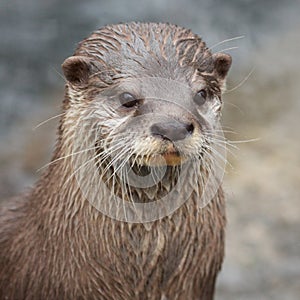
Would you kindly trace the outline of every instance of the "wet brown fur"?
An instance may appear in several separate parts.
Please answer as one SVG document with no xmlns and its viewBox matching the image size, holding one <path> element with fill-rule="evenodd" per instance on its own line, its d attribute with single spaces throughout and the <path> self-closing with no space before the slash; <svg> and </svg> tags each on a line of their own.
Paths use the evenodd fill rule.
<svg viewBox="0 0 300 300">
<path fill-rule="evenodd" d="M 70 180 L 65 186 L 66 179 L 72 172 L 71 160 L 67 158 L 50 165 L 45 173 L 34 187 L 27 193 L 9 202 L 1 211 L 0 227 L 1 232 L 0 245 L 1 249 L 0 268 L 0 299 L 7 299 L 163 299 L 212 299 L 216 277 L 223 261 L 225 216 L 224 197 L 220 187 L 215 197 L 208 205 L 199 211 L 197 205 L 197 192 L 193 193 L 188 201 L 170 216 L 154 221 L 148 229 L 142 224 L 132 224 L 114 220 L 102 214 L 90 205 L 83 197 L 75 179 Z M 79 96 L 89 85 L 89 94 L 91 99 L 96 89 L 103 89 L 124 78 L 132 76 L 131 69 L 138 69 L 146 75 L 148 71 L 140 68 L 147 56 L 150 68 L 159 68 L 159 76 L 171 76 L 175 80 L 180 68 L 187 78 L 194 78 L 196 73 L 202 72 L 216 92 L 220 93 L 220 82 L 213 76 L 214 68 L 211 54 L 199 37 L 184 29 L 172 25 L 160 24 L 132 24 L 108 26 L 94 33 L 80 44 L 75 54 L 95 58 L 95 64 L 88 67 L 90 72 L 96 74 L 101 64 L 101 73 L 73 84 Z M 72 129 L 67 116 L 63 116 L 59 127 L 57 145 L 53 160 L 66 154 L 72 143 Z M 65 111 L 72 108 L 70 96 L 68 83 L 63 107 Z M 149 45 L 150 40 L 156 41 L 157 45 Z M 122 47 L 127 44 L 127 54 Z M 74 79 L 82 77 L 79 72 Z"/>
</svg>

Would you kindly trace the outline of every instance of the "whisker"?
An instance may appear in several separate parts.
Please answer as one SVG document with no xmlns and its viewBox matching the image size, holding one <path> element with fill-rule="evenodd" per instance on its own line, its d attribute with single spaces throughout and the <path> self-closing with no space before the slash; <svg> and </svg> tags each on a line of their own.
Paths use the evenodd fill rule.
<svg viewBox="0 0 300 300">
<path fill-rule="evenodd" d="M 105 173 L 116 163 L 117 163 L 118 160 L 120 160 L 120 158 L 125 155 L 127 151 L 128 153 L 128 149 L 121 149 L 124 150 L 120 152 L 117 156 L 113 157 L 113 158 L 108 164 L 105 168 L 103 172 Z M 121 164 L 115 169 L 114 167 L 114 171 L 110 178 L 108 180 L 113 176 L 115 176 L 117 171 L 121 165 Z"/>
<path fill-rule="evenodd" d="M 66 84 L 67 82 L 67 81 L 64 75 L 59 72 L 55 67 L 52 67 L 52 71 L 53 70 L 63 79 Z"/>
<path fill-rule="evenodd" d="M 92 156 L 92 158 L 91 158 L 86 161 L 73 172 L 67 179 L 64 184 L 63 189 L 69 181 L 73 178 L 76 173 L 85 166 L 94 161 L 97 156 L 95 157 L 96 156 Z"/>
<path fill-rule="evenodd" d="M 220 50 L 219 52 L 224 52 L 234 50 L 239 49 L 239 47 L 228 47 L 230 48 L 225 48 Z"/>
<path fill-rule="evenodd" d="M 39 128 L 41 126 L 52 120 L 62 116 L 66 114 L 66 112 L 59 114 L 51 117 L 46 120 L 41 122 L 32 129 L 35 130 Z"/>
<path fill-rule="evenodd" d="M 223 162 L 225 164 L 227 164 L 228 163 L 226 158 L 222 157 L 219 153 L 219 155 L 212 150 L 214 149 L 202 149 L 202 150 L 206 155 L 206 159 L 209 159 L 210 161 L 210 166 L 213 162 L 215 166 L 219 168 L 220 171 L 223 171 L 224 169 L 224 167 L 220 165 L 220 163 L 216 161 L 216 160 L 213 156 L 209 151 L 210 151 L 215 155 L 219 157 Z M 208 167 L 211 169 L 208 164 L 206 164 L 205 168 L 209 168 Z"/>
<path fill-rule="evenodd" d="M 235 108 L 243 115 L 245 115 L 245 112 L 237 105 L 230 102 L 224 101 L 224 105 L 230 105 Z"/>
<path fill-rule="evenodd" d="M 122 161 L 119 166 L 115 169 L 114 170 L 113 174 L 110 176 L 115 176 L 119 170 L 123 168 L 126 164 L 129 161 L 130 157 L 131 156 L 127 155 L 127 159 Z M 118 158 L 125 155 L 123 154 L 127 154 L 125 153 L 129 151 L 124 150 L 122 154 L 122 151 L 121 153 L 118 157 L 117 156 L 114 160 L 111 165 L 116 161 L 120 159 Z"/>
<path fill-rule="evenodd" d="M 36 172 L 40 172 L 43 169 L 63 159 L 65 159 L 81 153 L 90 151 L 97 148 L 98 147 L 91 147 L 93 148 L 89 148 L 79 151 L 75 152 L 65 156 L 60 157 L 46 164 L 37 170 Z"/>
<path fill-rule="evenodd" d="M 128 174 L 128 170 L 125 170 L 124 174 L 124 178 L 125 184 L 124 183 L 126 195 L 129 195 L 129 199 L 133 206 L 136 214 L 138 213 L 136 206 L 136 205 L 133 198 L 131 189 L 129 185 Z M 123 174 L 123 169 L 122 172 Z M 128 185 L 128 190 L 127 188 Z"/>
<path fill-rule="evenodd" d="M 209 48 L 211 50 L 218 46 L 228 42 L 236 40 L 245 38 L 245 35 L 241 35 L 243 36 L 239 36 L 227 39 L 224 40 L 215 44 Z"/>
<path fill-rule="evenodd" d="M 237 144 L 247 143 L 252 142 L 260 141 L 262 139 L 260 138 L 252 138 L 254 139 L 244 140 L 230 141 L 230 143 Z"/>
<path fill-rule="evenodd" d="M 236 157 L 236 155 L 231 148 L 228 147 L 232 147 L 235 150 L 239 150 L 239 148 L 235 146 L 228 143 L 225 143 L 221 141 L 221 142 L 215 139 L 210 139 L 209 138 L 208 143 L 212 143 L 211 142 L 215 145 L 223 149 L 224 149 L 224 151 L 228 152 L 235 157 Z"/>
<path fill-rule="evenodd" d="M 234 91 L 240 87 L 247 81 L 254 71 L 255 69 L 255 67 L 253 67 L 246 77 L 238 84 L 233 88 L 225 91 L 224 94 L 227 94 Z"/>
</svg>

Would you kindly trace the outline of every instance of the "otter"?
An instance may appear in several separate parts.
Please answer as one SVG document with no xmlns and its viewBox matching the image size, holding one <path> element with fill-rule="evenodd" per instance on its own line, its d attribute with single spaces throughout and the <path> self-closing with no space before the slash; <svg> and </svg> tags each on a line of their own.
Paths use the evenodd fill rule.
<svg viewBox="0 0 300 300">
<path fill-rule="evenodd" d="M 0 299 L 7 299 L 182 299 L 213 299 L 216 277 L 221 268 L 224 254 L 225 202 L 218 169 L 214 163 L 225 145 L 220 138 L 219 122 L 226 77 L 231 65 L 231 57 L 224 53 L 212 53 L 200 37 L 185 28 L 163 23 L 129 23 L 107 26 L 95 31 L 78 45 L 74 55 L 65 60 L 62 67 L 66 80 L 65 93 L 56 146 L 51 162 L 32 189 L 2 205 L 1 218 Z M 209 178 L 213 178 L 208 189 Z"/>
</svg>

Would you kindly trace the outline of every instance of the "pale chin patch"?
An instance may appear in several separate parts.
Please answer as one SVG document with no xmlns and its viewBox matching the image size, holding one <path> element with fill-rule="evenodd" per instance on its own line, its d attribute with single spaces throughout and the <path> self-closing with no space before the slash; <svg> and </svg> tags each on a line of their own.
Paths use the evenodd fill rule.
<svg viewBox="0 0 300 300">
<path fill-rule="evenodd" d="M 145 163 L 149 166 L 178 166 L 185 162 L 187 159 L 181 155 L 176 154 L 172 153 L 168 153 L 164 154 L 161 154 L 153 155 L 146 160 Z"/>
</svg>

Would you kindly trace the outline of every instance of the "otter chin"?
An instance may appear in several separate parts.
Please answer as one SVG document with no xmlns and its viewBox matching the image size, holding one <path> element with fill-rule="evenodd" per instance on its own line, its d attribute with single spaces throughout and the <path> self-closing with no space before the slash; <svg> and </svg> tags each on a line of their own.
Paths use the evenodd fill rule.
<svg viewBox="0 0 300 300">
<path fill-rule="evenodd" d="M 183 157 L 176 153 L 172 152 L 168 152 L 163 154 L 158 158 L 154 158 L 154 160 L 151 159 L 151 164 L 162 165 L 166 164 L 164 165 L 174 166 L 182 164 L 185 160 Z"/>
<path fill-rule="evenodd" d="M 140 156 L 142 157 L 138 160 L 139 164 L 145 165 L 150 167 L 161 166 L 178 166 L 185 162 L 187 158 L 184 154 L 180 152 L 172 142 L 166 141 L 161 147 L 158 153 L 154 153 L 150 155 L 146 156 Z"/>
<path fill-rule="evenodd" d="M 145 160 L 145 164 L 149 166 L 165 166 L 163 165 L 170 166 L 176 166 L 180 165 L 186 161 L 186 158 L 181 155 L 177 152 L 165 152 L 165 153 L 154 155 L 150 157 Z"/>
<path fill-rule="evenodd" d="M 222 139 L 220 120 L 227 75 L 231 65 L 231 57 L 225 53 L 213 53 L 201 38 L 190 30 L 175 25 L 160 23 L 134 23 L 107 25 L 95 31 L 80 43 L 73 54 L 63 62 L 62 69 L 66 80 L 65 93 L 55 150 L 51 161 L 38 181 L 29 191 L 1 204 L 0 225 L 0 299 L 114 299 L 118 300 L 161 299 L 177 300 L 194 299 L 213 300 L 215 281 L 223 263 L 226 219 L 224 195 L 221 186 L 224 168 L 219 162 L 225 160 L 226 143 Z"/>
</svg>

